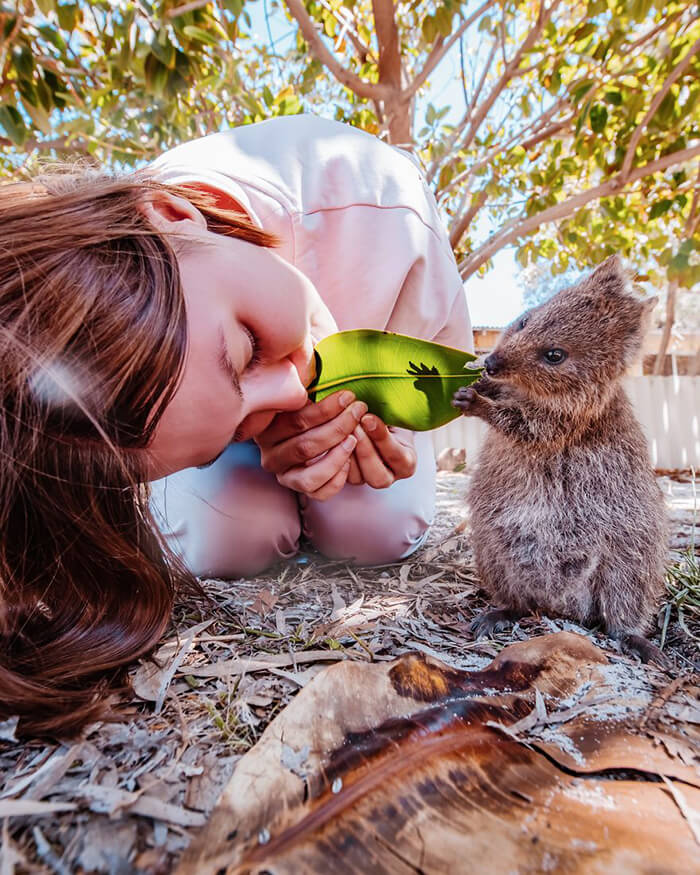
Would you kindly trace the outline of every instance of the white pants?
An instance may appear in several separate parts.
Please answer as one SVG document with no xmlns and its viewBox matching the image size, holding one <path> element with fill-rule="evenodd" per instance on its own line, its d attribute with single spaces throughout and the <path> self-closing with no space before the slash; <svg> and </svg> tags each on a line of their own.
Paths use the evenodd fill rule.
<svg viewBox="0 0 700 875">
<path fill-rule="evenodd" d="M 417 470 L 411 478 L 400 480 L 383 490 L 347 484 L 336 496 L 324 502 L 312 500 L 280 485 L 274 476 L 261 468 L 258 448 L 252 441 L 231 445 L 213 465 L 205 469 L 189 468 L 152 483 L 151 507 L 156 520 L 172 548 L 195 575 L 228 579 L 255 575 L 278 560 L 296 555 L 302 531 L 318 551 L 330 558 L 344 559 L 358 565 L 381 564 L 396 561 L 409 555 L 423 543 L 435 513 L 435 461 L 430 433 L 416 433 Z"/>
</svg>

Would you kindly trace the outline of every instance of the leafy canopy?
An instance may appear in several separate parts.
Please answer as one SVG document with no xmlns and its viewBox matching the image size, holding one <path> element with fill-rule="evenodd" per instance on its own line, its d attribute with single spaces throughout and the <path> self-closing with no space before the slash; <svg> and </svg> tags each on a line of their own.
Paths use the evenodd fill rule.
<svg viewBox="0 0 700 875">
<path fill-rule="evenodd" d="M 494 253 L 513 244 L 522 266 L 545 258 L 554 273 L 589 264 L 617 250 L 637 263 L 653 279 L 665 278 L 687 289 L 700 281 L 697 196 L 700 185 L 700 25 L 696 3 L 658 0 L 618 0 L 462 2 L 455 0 L 269 0 L 271 14 L 286 15 L 294 38 L 278 44 L 252 34 L 250 0 L 189 0 L 66 2 L 62 0 L 23 0 L 0 8 L 0 169 L 6 174 L 31 172 L 37 155 L 83 154 L 108 165 L 133 166 L 182 141 L 231 125 L 307 110 L 331 115 L 413 149 L 422 161 L 445 218 L 464 278 L 487 269 Z M 449 63 L 456 64 L 460 97 L 445 105 L 431 89 L 434 78 Z"/>
</svg>

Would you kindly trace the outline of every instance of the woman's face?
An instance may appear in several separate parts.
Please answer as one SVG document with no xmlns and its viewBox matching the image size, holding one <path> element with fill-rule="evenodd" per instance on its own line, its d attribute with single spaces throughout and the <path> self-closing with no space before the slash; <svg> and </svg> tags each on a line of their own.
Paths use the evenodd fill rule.
<svg viewBox="0 0 700 875">
<path fill-rule="evenodd" d="M 253 438 L 268 426 L 277 412 L 299 409 L 307 402 L 306 388 L 313 375 L 313 349 L 310 327 L 311 314 L 319 303 L 318 294 L 309 279 L 271 250 L 242 240 L 211 233 L 197 221 L 194 228 L 186 227 L 180 218 L 178 232 L 186 231 L 192 239 L 177 256 L 187 313 L 188 342 L 183 374 L 177 391 L 161 417 L 148 450 L 150 479 L 155 479 L 186 467 L 202 465 L 214 460 L 231 441 Z"/>
</svg>

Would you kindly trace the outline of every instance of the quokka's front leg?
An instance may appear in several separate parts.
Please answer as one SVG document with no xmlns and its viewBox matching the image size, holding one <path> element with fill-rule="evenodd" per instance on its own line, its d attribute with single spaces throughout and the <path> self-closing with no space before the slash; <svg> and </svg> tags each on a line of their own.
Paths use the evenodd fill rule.
<svg viewBox="0 0 700 875">
<path fill-rule="evenodd" d="M 480 394 L 472 387 L 460 387 L 453 395 L 452 405 L 460 410 L 465 416 L 477 416 L 496 429 L 508 436 L 524 441 L 532 441 L 535 437 L 528 422 L 520 409 L 512 404 L 492 400 Z"/>
</svg>

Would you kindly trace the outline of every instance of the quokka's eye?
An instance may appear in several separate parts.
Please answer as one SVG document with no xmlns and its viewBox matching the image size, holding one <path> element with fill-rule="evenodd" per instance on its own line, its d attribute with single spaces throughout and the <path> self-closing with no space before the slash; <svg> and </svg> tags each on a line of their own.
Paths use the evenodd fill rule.
<svg viewBox="0 0 700 875">
<path fill-rule="evenodd" d="M 523 330 L 526 325 L 528 320 L 527 317 L 522 317 L 518 322 L 516 328 L 517 332 Z"/>
<path fill-rule="evenodd" d="M 564 350 L 559 348 L 547 350 L 544 354 L 544 358 L 548 363 L 553 364 L 558 364 L 562 362 L 567 358 L 567 354 Z"/>
</svg>

